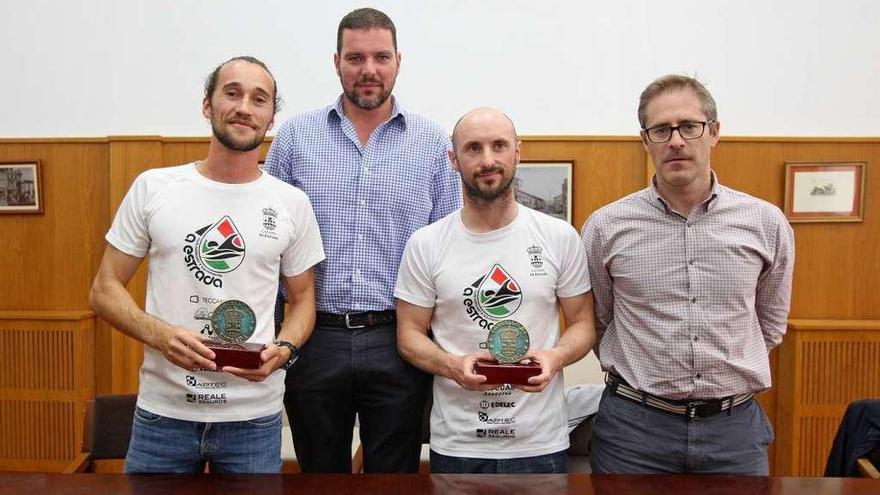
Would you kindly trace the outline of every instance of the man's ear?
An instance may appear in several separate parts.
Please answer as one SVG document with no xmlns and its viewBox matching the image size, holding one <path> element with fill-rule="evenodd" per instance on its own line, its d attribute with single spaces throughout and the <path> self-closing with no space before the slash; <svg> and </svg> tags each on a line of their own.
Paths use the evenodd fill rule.
<svg viewBox="0 0 880 495">
<path fill-rule="evenodd" d="M 710 126 L 711 146 L 714 147 L 718 142 L 720 138 L 720 122 L 716 121 Z"/>
<path fill-rule="evenodd" d="M 647 152 L 649 151 L 649 143 L 647 139 L 647 135 L 646 131 L 643 130 L 639 132 L 640 138 L 644 150 Z"/>
<path fill-rule="evenodd" d="M 203 100 L 203 107 L 202 111 L 203 115 L 205 118 L 210 120 L 211 116 L 211 104 L 209 96 L 205 96 Z"/>
</svg>

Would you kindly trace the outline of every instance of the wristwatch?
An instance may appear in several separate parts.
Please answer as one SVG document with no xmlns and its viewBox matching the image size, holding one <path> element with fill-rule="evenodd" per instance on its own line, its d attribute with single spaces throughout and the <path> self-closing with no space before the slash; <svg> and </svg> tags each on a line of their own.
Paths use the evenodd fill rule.
<svg viewBox="0 0 880 495">
<path fill-rule="evenodd" d="M 285 370 L 289 369 L 295 362 L 299 357 L 299 350 L 296 345 L 288 341 L 282 340 L 274 340 L 274 344 L 278 346 L 282 346 L 288 348 L 290 352 L 290 356 L 288 360 L 279 369 Z"/>
</svg>

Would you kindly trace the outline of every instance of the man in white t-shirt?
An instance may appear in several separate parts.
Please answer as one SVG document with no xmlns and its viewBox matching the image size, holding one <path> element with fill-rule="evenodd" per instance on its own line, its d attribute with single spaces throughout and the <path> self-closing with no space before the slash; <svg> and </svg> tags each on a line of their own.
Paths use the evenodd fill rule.
<svg viewBox="0 0 880 495">
<path fill-rule="evenodd" d="M 108 244 L 89 297 L 96 313 L 122 332 L 145 343 L 144 363 L 140 371 L 140 387 L 125 472 L 202 473 L 207 462 L 212 472 L 280 472 L 280 434 L 285 369 L 291 366 L 312 330 L 315 318 L 313 266 L 325 258 L 313 210 L 305 194 L 263 172 L 258 165 L 259 147 L 272 124 L 277 107 L 276 82 L 264 64 L 253 57 L 236 57 L 218 66 L 207 79 L 202 114 L 210 121 L 213 133 L 206 159 L 191 164 L 148 170 L 138 177 L 126 195 L 106 236 Z M 219 356 L 202 341 L 223 336 L 257 346 L 259 368 L 218 367 Z M 146 311 L 140 309 L 125 287 L 147 254 L 149 259 Z M 290 311 L 276 340 L 273 313 L 279 276 L 287 288 Z"/>
<path fill-rule="evenodd" d="M 516 203 L 512 186 L 521 148 L 512 121 L 495 109 L 476 109 L 464 115 L 454 127 L 450 157 L 454 168 L 460 173 L 464 189 L 464 208 L 416 232 L 407 244 L 395 291 L 398 302 L 398 348 L 406 360 L 435 375 L 431 419 L 431 468 L 433 473 L 565 473 L 568 443 L 567 422 L 561 368 L 582 358 L 594 343 L 593 307 L 586 260 L 577 232 L 567 223 Z M 530 347 L 524 359 L 540 364 L 540 374 L 529 378 L 527 385 L 488 385 L 486 376 L 474 372 L 476 360 L 492 358 L 484 349 L 492 326 L 513 320 L 529 331 Z M 568 327 L 560 338 L 558 329 L 560 305 Z"/>
</svg>

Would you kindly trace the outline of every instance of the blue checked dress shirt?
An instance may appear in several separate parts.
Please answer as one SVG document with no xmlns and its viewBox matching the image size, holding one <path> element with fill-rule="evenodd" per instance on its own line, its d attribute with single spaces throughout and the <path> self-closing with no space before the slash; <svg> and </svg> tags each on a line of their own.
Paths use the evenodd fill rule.
<svg viewBox="0 0 880 495">
<path fill-rule="evenodd" d="M 265 161 L 265 170 L 276 177 L 303 190 L 311 200 L 321 232 L 327 260 L 316 266 L 316 302 L 318 311 L 340 314 L 355 312 L 389 310 L 395 307 L 393 292 L 399 265 L 406 242 L 414 231 L 447 215 L 461 206 L 461 190 L 459 176 L 452 169 L 447 153 L 451 146 L 448 134 L 437 124 L 401 109 L 394 98 L 391 117 L 376 129 L 365 146 L 361 145 L 353 124 L 344 116 L 341 96 L 334 105 L 300 115 L 285 122 L 278 130 Z"/>
</svg>

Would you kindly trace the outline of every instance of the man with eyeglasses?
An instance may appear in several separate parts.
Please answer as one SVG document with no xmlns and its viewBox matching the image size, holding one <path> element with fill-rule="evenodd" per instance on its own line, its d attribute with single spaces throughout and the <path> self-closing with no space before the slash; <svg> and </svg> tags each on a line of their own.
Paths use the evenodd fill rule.
<svg viewBox="0 0 880 495">
<path fill-rule="evenodd" d="M 607 386 L 593 429 L 591 468 L 598 473 L 712 473 L 768 475 L 767 448 L 773 438 L 772 428 L 753 395 L 771 386 L 768 352 L 781 341 L 787 325 L 794 259 L 793 232 L 780 210 L 774 205 L 722 185 L 710 167 L 710 151 L 718 143 L 720 126 L 714 98 L 698 80 L 685 76 L 667 75 L 652 82 L 641 94 L 638 111 L 642 142 L 657 169 L 649 187 L 595 211 L 582 230 L 595 300 L 597 343 L 595 350 L 607 375 Z"/>
</svg>

